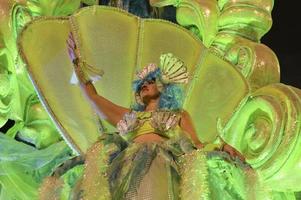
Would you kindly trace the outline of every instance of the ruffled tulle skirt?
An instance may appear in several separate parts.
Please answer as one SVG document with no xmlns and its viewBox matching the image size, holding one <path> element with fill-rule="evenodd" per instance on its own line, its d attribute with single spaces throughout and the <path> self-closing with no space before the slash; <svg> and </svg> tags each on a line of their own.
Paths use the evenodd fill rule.
<svg viewBox="0 0 301 200">
<path fill-rule="evenodd" d="M 150 200 L 189 199 L 259 199 L 260 191 L 256 174 L 249 166 L 237 160 L 233 160 L 224 152 L 200 150 L 196 150 L 188 140 L 184 138 L 180 138 L 160 143 L 128 143 L 116 134 L 108 134 L 101 138 L 87 153 L 84 165 L 79 165 L 72 168 L 59 177 L 50 177 L 45 180 L 41 188 L 40 195 L 41 199 L 73 199 L 96 200 L 107 200 L 111 199 L 118 200 L 128 199 L 133 200 L 137 199 Z"/>
</svg>

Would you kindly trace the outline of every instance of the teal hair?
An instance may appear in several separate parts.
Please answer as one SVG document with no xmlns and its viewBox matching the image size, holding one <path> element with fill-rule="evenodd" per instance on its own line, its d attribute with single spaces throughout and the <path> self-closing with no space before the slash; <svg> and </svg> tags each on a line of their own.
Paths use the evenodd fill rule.
<svg viewBox="0 0 301 200">
<path fill-rule="evenodd" d="M 159 109 L 166 110 L 181 110 L 183 105 L 184 95 L 183 95 L 184 93 L 182 87 L 181 87 L 177 84 L 167 84 L 163 86 L 165 87 L 164 88 L 161 93 L 159 101 Z"/>
<path fill-rule="evenodd" d="M 181 87 L 177 84 L 163 84 L 163 88 L 160 95 L 159 102 L 159 109 L 162 110 L 181 110 L 183 105 L 184 95 L 183 88 Z M 140 79 L 133 82 L 133 88 L 135 93 L 139 93 L 140 90 L 142 85 L 143 85 L 144 81 L 151 80 L 161 81 L 161 72 L 159 68 L 156 69 L 156 70 L 147 75 L 144 79 Z M 132 109 L 136 111 L 143 111 L 145 110 L 145 106 L 137 103 L 136 101 L 132 106 Z"/>
</svg>

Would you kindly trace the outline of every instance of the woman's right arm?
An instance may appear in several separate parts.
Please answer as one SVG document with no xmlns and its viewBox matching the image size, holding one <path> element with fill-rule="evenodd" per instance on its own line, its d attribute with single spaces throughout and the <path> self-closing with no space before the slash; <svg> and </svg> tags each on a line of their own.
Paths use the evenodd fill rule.
<svg viewBox="0 0 301 200">
<path fill-rule="evenodd" d="M 67 43 L 68 45 L 68 50 L 70 59 L 72 60 L 75 66 L 75 72 L 79 80 L 80 87 L 83 92 L 87 98 L 88 98 L 99 115 L 105 118 L 108 122 L 114 126 L 116 126 L 119 121 L 123 118 L 124 114 L 130 111 L 130 109 L 120 106 L 115 104 L 109 100 L 101 96 L 97 93 L 96 89 L 91 81 L 87 81 L 84 76 L 84 74 L 77 61 L 78 61 L 78 54 L 72 34 L 70 32 Z"/>
<path fill-rule="evenodd" d="M 94 86 L 91 81 L 84 83 L 80 81 L 80 86 L 82 90 L 86 96 L 90 101 L 97 112 L 100 116 L 104 116 L 104 117 L 108 122 L 114 126 L 116 126 L 119 121 L 123 118 L 124 114 L 128 113 L 130 110 L 127 108 L 118 105 L 103 97 L 98 94 Z"/>
</svg>

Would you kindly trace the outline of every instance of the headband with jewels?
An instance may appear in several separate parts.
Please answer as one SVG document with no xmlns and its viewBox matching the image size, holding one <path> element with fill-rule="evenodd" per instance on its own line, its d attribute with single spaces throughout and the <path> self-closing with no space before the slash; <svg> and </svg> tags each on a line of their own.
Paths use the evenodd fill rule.
<svg viewBox="0 0 301 200">
<path fill-rule="evenodd" d="M 136 78 L 137 78 L 133 83 L 133 89 L 135 93 L 138 93 L 141 87 L 145 81 L 154 80 L 155 80 L 159 90 L 163 89 L 164 85 L 169 84 L 184 84 L 188 83 L 188 79 L 189 77 L 187 69 L 187 67 L 185 66 L 183 61 L 176 57 L 171 53 L 165 53 L 167 54 L 162 54 L 160 57 L 160 64 L 159 68 L 156 64 L 152 63 L 151 63 L 144 67 L 143 69 L 136 73 Z"/>
</svg>

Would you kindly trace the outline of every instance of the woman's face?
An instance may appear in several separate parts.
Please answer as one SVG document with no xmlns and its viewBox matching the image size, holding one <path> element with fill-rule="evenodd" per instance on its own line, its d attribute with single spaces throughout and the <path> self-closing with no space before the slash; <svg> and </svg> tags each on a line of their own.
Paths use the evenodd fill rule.
<svg viewBox="0 0 301 200">
<path fill-rule="evenodd" d="M 151 99 L 155 99 L 159 98 L 160 94 L 160 93 L 157 87 L 155 80 L 147 80 L 149 81 L 145 81 L 142 85 L 139 92 L 140 98 L 144 101 L 142 102 L 146 102 Z"/>
</svg>

